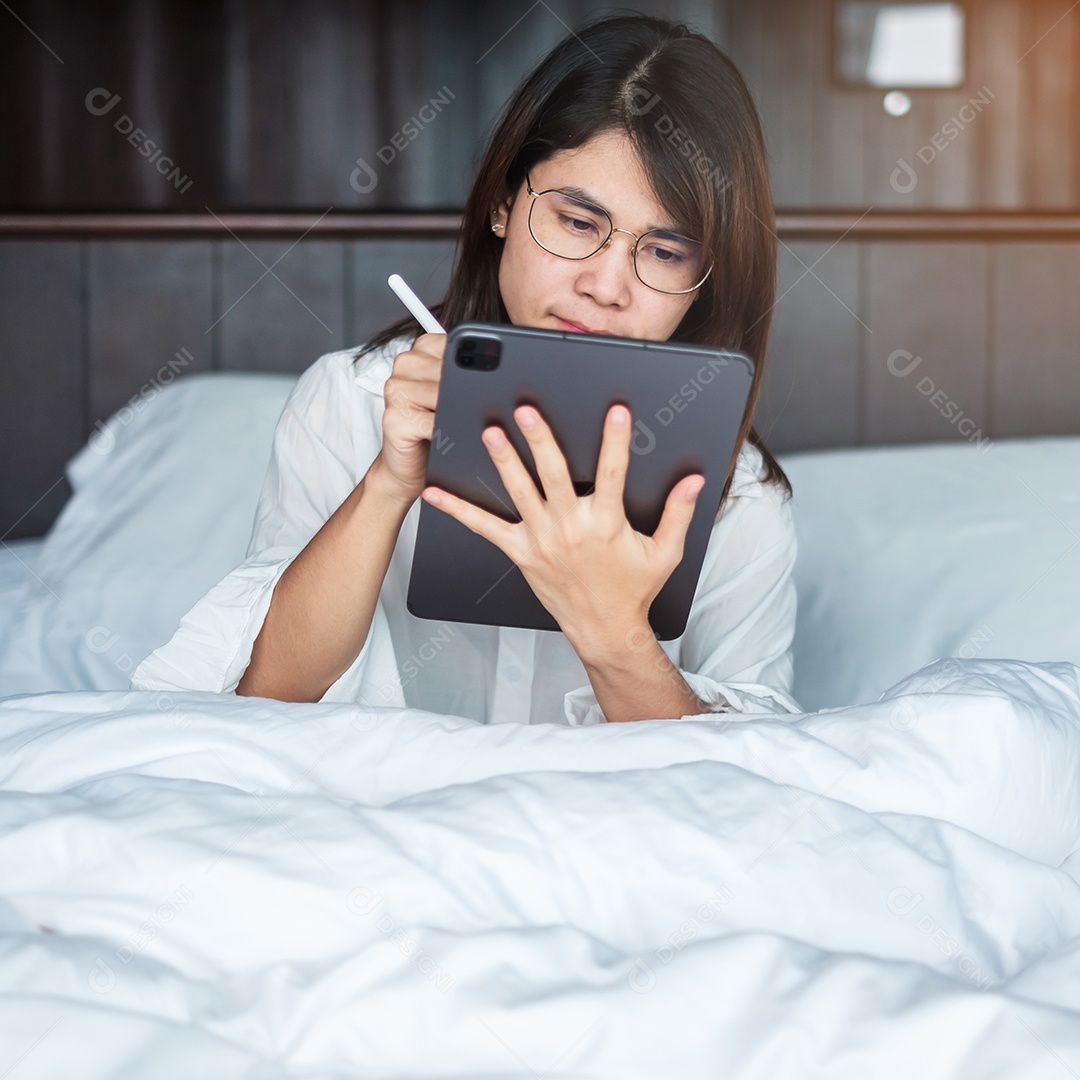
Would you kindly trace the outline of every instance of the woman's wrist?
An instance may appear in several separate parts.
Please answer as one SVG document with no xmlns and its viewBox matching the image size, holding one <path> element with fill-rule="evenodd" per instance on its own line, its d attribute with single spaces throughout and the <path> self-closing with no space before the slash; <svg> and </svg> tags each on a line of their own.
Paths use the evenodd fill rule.
<svg viewBox="0 0 1080 1080">
<path fill-rule="evenodd" d="M 402 518 L 419 496 L 419 491 L 411 492 L 388 474 L 381 451 L 373 461 L 362 481 L 364 493 L 372 500 L 384 505 L 390 510 L 399 514 Z"/>
<path fill-rule="evenodd" d="M 603 669 L 614 671 L 633 671 L 640 666 L 644 654 L 661 650 L 645 613 L 611 618 L 598 625 L 577 627 L 562 626 L 563 632 L 586 668 Z"/>
<path fill-rule="evenodd" d="M 708 706 L 697 697 L 675 665 L 664 651 L 647 621 L 643 619 L 624 624 L 620 636 L 606 634 L 593 640 L 590 648 L 575 648 L 584 666 L 600 708 L 609 722 L 649 719 L 673 719 L 710 711 Z"/>
</svg>

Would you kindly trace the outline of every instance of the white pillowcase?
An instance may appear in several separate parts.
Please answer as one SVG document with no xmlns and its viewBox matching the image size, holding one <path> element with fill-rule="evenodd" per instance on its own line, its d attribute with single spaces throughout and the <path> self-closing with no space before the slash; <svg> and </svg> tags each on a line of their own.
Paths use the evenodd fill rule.
<svg viewBox="0 0 1080 1080">
<path fill-rule="evenodd" d="M 0 650 L 5 640 L 18 603 L 21 599 L 30 570 L 37 559 L 44 542 L 42 537 L 4 541 L 0 546 Z"/>
<path fill-rule="evenodd" d="M 212 586 L 243 560 L 250 536 L 257 499 L 268 464 L 273 432 L 296 376 L 242 373 L 191 374 L 122 408 L 93 434 L 89 442 L 67 465 L 67 475 L 74 492 L 47 536 L 25 587 L 0 659 L 0 695 L 75 689 L 127 689 L 131 671 L 144 656 L 171 637 L 182 615 Z"/>
<path fill-rule="evenodd" d="M 999 440 L 981 447 L 965 443 L 907 445 L 786 455 L 781 462 L 794 486 L 793 510 L 799 546 L 795 569 L 799 603 L 794 651 L 794 698 L 807 710 L 873 701 L 909 673 L 938 658 L 965 657 L 1080 662 L 1080 437 Z"/>
</svg>

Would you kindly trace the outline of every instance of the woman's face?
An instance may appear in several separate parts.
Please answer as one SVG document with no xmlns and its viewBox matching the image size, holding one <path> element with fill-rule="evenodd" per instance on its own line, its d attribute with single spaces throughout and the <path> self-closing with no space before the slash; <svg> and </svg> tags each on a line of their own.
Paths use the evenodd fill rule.
<svg viewBox="0 0 1080 1080">
<path fill-rule="evenodd" d="M 497 207 L 495 221 L 505 225 L 495 234 L 505 241 L 499 268 L 500 292 L 510 320 L 516 325 L 563 330 L 574 330 L 653 340 L 666 340 L 675 330 L 698 292 L 675 296 L 650 289 L 635 274 L 632 255 L 634 237 L 615 231 L 608 246 L 585 260 L 562 259 L 540 247 L 531 236 L 528 221 L 531 198 L 524 182 L 511 200 Z M 588 201 L 606 209 L 615 227 L 640 235 L 654 228 L 674 228 L 673 218 L 655 198 L 633 144 L 623 133 L 609 132 L 597 136 L 575 150 L 561 151 L 529 171 L 533 191 L 574 187 L 584 193 Z"/>
</svg>

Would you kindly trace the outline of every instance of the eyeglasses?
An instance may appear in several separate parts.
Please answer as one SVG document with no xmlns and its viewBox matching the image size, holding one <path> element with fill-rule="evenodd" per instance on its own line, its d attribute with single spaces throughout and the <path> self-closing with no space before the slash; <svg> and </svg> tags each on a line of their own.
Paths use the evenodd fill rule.
<svg viewBox="0 0 1080 1080">
<path fill-rule="evenodd" d="M 532 199 L 528 221 L 530 233 L 537 244 L 554 255 L 571 260 L 584 260 L 606 247 L 616 232 L 628 233 L 635 241 L 632 251 L 635 274 L 642 283 L 655 291 L 671 294 L 685 294 L 700 288 L 711 272 L 711 265 L 702 272 L 705 257 L 702 244 L 668 230 L 652 230 L 641 236 L 624 229 L 617 229 L 605 209 L 581 201 L 557 189 L 535 192 L 526 173 L 527 189 Z"/>
</svg>

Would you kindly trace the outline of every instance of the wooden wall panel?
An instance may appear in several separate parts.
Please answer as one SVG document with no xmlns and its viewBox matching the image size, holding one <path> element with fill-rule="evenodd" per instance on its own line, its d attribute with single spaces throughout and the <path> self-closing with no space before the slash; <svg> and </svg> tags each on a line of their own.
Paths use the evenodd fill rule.
<svg viewBox="0 0 1080 1080">
<path fill-rule="evenodd" d="M 737 66 L 763 116 L 764 68 L 768 19 L 771 14 L 771 5 L 764 3 L 743 4 L 731 3 L 728 7 L 727 21 L 728 43 L 728 55 Z"/>
<path fill-rule="evenodd" d="M 913 210 L 934 206 L 936 162 L 924 166 L 917 152 L 930 140 L 937 130 L 936 120 L 937 98 L 927 93 L 911 92 L 912 109 L 905 117 L 889 117 L 883 109 L 884 92 L 880 90 L 846 90 L 862 99 L 864 114 L 863 119 L 864 187 L 857 205 L 870 205 L 879 210 Z M 893 177 L 901 158 L 915 170 L 916 179 L 912 188 L 894 183 Z"/>
<path fill-rule="evenodd" d="M 20 91 L 0 99 L 0 119 L 17 152 L 0 159 L 0 204 L 25 209 L 264 208 L 430 209 L 461 205 L 490 125 L 527 70 L 573 26 L 612 8 L 605 0 L 568 0 L 560 6 L 510 7 L 496 0 L 476 0 L 466 16 L 453 0 L 401 0 L 348 4 L 335 0 L 227 0 L 201 5 L 198 20 L 173 0 L 117 0 L 104 20 L 93 6 L 23 0 L 18 14 L 63 62 L 15 25 L 0 41 L 0 65 Z M 970 61 L 967 84 L 958 91 L 915 91 L 911 115 L 892 119 L 881 109 L 882 90 L 843 88 L 832 81 L 833 0 L 638 0 L 633 9 L 681 18 L 718 38 L 742 71 L 762 111 L 775 168 L 777 199 L 784 207 L 887 207 L 1046 208 L 1080 205 L 1080 9 L 1070 0 L 982 0 L 967 5 Z M 928 169 L 912 192 L 898 192 L 887 183 L 897 157 L 914 153 L 983 85 L 995 92 L 995 104 Z M 173 158 L 192 185 L 178 192 L 112 124 L 125 113 Z M 455 96 L 443 112 L 385 166 L 375 155 L 445 85 Z M 108 115 L 92 115 L 85 106 L 86 91 L 100 85 L 122 96 Z M 378 185 L 359 193 L 348 182 L 358 155 L 378 168 Z"/>
<path fill-rule="evenodd" d="M 778 191 L 776 197 L 780 205 L 857 207 L 865 204 L 867 116 L 861 92 L 843 90 L 833 86 L 828 76 L 832 55 L 832 20 L 811 7 L 813 13 L 811 35 L 806 45 L 814 54 L 815 74 L 808 88 L 799 88 L 813 102 L 813 134 L 810 158 L 802 164 L 807 175 L 798 189 Z M 772 116 L 765 118 L 766 126 L 771 126 Z M 788 87 L 786 91 L 790 97 L 795 89 Z M 871 123 L 878 122 L 875 114 Z"/>
<path fill-rule="evenodd" d="M 286 371 L 303 370 L 322 354 L 347 347 L 344 329 L 344 287 L 345 243 L 330 241 L 260 240 L 219 240 L 220 284 L 214 305 L 215 366 L 231 370 L 259 370 Z"/>
<path fill-rule="evenodd" d="M 867 244 L 864 285 L 867 331 L 864 359 L 864 425 L 862 442 L 875 444 L 963 438 L 962 429 L 969 429 L 969 440 L 989 439 L 988 328 L 989 249 L 986 244 L 968 243 L 931 244 L 902 242 Z"/>
<path fill-rule="evenodd" d="M 980 144 L 993 102 L 976 110 L 970 103 L 980 88 L 969 81 L 967 88 L 939 91 L 927 96 L 929 129 L 923 136 L 921 148 L 929 144 L 936 155 L 925 170 L 929 177 L 927 206 L 959 210 L 977 203 L 976 187 L 977 163 L 981 157 Z M 955 129 L 960 133 L 951 139 L 947 133 Z M 936 138 L 942 149 L 938 151 L 931 140 Z"/>
<path fill-rule="evenodd" d="M 370 3 L 344 5 L 338 0 L 307 0 L 287 6 L 294 34 L 287 47 L 291 118 L 295 137 L 288 146 L 294 162 L 290 168 L 291 203 L 303 206 L 358 205 L 363 208 L 380 196 L 377 190 L 361 196 L 348 183 L 358 155 L 380 168 L 376 152 L 439 87 L 431 72 L 434 43 L 413 37 L 411 49 L 389 36 L 423 17 L 422 7 L 414 0 L 399 0 L 392 12 L 380 12 Z M 405 182 L 399 190 L 399 201 L 409 204 L 416 199 L 407 182 L 425 190 L 434 154 L 430 134 L 426 128 L 393 165 L 402 170 Z"/>
<path fill-rule="evenodd" d="M 974 205 L 1003 208 L 1025 206 L 1023 178 L 1026 166 L 1021 137 L 1021 78 L 1024 65 L 1016 63 L 1023 50 L 1017 46 L 1021 37 L 1021 7 L 1013 0 L 982 0 L 977 16 L 971 20 L 971 85 L 980 89 L 986 87 L 993 95 L 992 104 L 979 118 Z"/>
<path fill-rule="evenodd" d="M 281 148 L 295 146 L 295 121 L 289 57 L 293 35 L 287 0 L 233 0 L 224 33 L 227 67 L 225 93 L 219 105 L 226 159 L 226 172 L 224 188 L 203 195 L 219 212 L 226 198 L 233 205 L 241 199 L 247 207 L 260 207 L 292 196 L 292 162 Z M 372 65 L 366 65 L 353 77 L 358 81 L 366 79 Z M 370 119 L 362 113 L 360 120 Z"/>
<path fill-rule="evenodd" d="M 889 117 L 882 108 L 883 89 L 841 87 L 832 77 L 833 0 L 762 0 L 758 4 L 728 5 L 728 52 L 745 75 L 759 103 L 773 161 L 776 201 L 783 208 L 968 209 L 984 208 L 1057 209 L 1080 206 L 1080 7 L 1069 8 L 1073 0 L 984 0 L 967 6 L 969 69 L 964 87 L 954 90 L 912 90 L 912 111 L 903 118 Z M 926 163 L 915 155 L 987 87 L 994 98 Z M 909 190 L 898 190 L 889 180 L 900 156 L 916 167 L 917 183 Z"/>
<path fill-rule="evenodd" d="M 1080 243 L 1056 245 L 1020 244 L 998 244 L 994 250 L 990 353 L 991 379 L 995 433 L 1004 436 L 1044 433 L 1080 434 L 1080 306 L 1076 303 L 1080 277 Z"/>
<path fill-rule="evenodd" d="M 1076 281 L 1080 281 L 1080 241 L 854 239 L 839 240 L 785 239 L 780 248 L 778 299 L 756 426 L 776 451 L 912 441 L 1080 433 L 1080 313 L 1075 304 Z M 63 463 L 81 445 L 94 425 L 140 391 L 184 348 L 192 358 L 181 372 L 218 367 L 302 372 L 326 349 L 358 347 L 404 312 L 384 280 L 400 271 L 430 305 L 441 299 L 451 272 L 454 248 L 451 240 L 307 240 L 296 246 L 277 267 L 281 277 L 335 332 L 332 337 L 283 287 L 267 276 L 207 335 L 206 330 L 263 270 L 234 239 L 105 241 L 11 240 L 0 243 L 0 309 L 4 334 L 0 357 L 0 536 L 61 476 Z M 61 484 L 10 535 L 37 535 L 49 525 L 67 488 Z M 268 264 L 293 241 L 269 239 L 247 242 Z M 959 412 L 972 419 L 970 431 L 958 428 Z"/>
<path fill-rule="evenodd" d="M 814 10 L 802 0 L 777 0 L 775 11 L 777 17 L 764 24 L 761 63 L 761 110 L 772 118 L 765 132 L 771 163 L 773 182 L 778 190 L 795 193 L 804 201 L 810 198 L 806 164 L 812 159 L 815 138 L 813 94 L 808 93 L 790 94 L 792 84 L 808 87 L 813 85 L 818 68 L 825 60 L 814 47 Z"/>
<path fill-rule="evenodd" d="M 447 241 L 388 240 L 354 243 L 350 252 L 351 278 L 347 299 L 347 335 L 350 345 L 361 345 L 382 329 L 408 313 L 386 282 L 389 273 L 400 273 L 421 299 L 429 306 L 441 300 L 448 285 L 453 264 L 454 244 Z"/>
<path fill-rule="evenodd" d="M 109 416 L 174 361 L 179 375 L 211 368 L 211 336 L 207 333 L 213 322 L 211 296 L 211 241 L 93 241 L 88 244 L 87 319 L 87 346 L 89 427 Z"/>
<path fill-rule="evenodd" d="M 778 289 L 764 382 L 755 423 L 771 449 L 777 451 L 855 444 L 858 431 L 858 357 L 861 328 L 859 322 L 858 245 L 803 241 L 781 244 L 779 256 Z"/>
<path fill-rule="evenodd" d="M 63 465 L 85 440 L 82 299 L 83 280 L 82 243 L 61 241 L 43 242 L 11 240 L 0 243 L 0 325 L 4 334 L 0 365 L 0 540 L 40 535 L 51 523 L 67 496 L 68 488 L 63 476 Z"/>
<path fill-rule="evenodd" d="M 1080 76 L 1077 72 L 1077 58 L 1073 52 L 1072 20 L 1079 18 L 1074 0 L 1029 0 L 1024 6 L 1023 37 L 1025 53 L 1018 62 L 1027 96 L 1024 114 L 1030 140 L 1025 157 L 1027 188 L 1026 197 L 1034 205 L 1049 208 L 1064 208 L 1071 205 L 1073 193 L 1072 174 L 1076 136 L 1080 118 L 1072 115 L 1072 81 Z M 1073 138 L 1063 137 L 1063 133 L 1071 133 Z"/>
<path fill-rule="evenodd" d="M 1066 32 L 1070 33 L 1072 38 L 1071 53 L 1074 76 L 1072 81 L 1070 106 L 1073 130 L 1080 126 L 1080 17 L 1075 10 L 1070 13 Z M 1070 205 L 1074 207 L 1080 206 L 1080 138 L 1074 138 L 1071 142 L 1071 171 L 1073 183 Z"/>
</svg>

